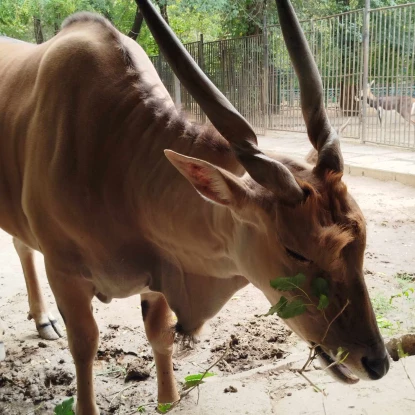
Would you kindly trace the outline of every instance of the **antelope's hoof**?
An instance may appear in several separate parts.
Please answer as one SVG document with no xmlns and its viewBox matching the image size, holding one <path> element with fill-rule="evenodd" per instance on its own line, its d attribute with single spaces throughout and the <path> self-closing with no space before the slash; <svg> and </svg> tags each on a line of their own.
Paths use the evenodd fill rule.
<svg viewBox="0 0 415 415">
<path fill-rule="evenodd" d="M 63 336 L 63 330 L 57 320 L 53 319 L 49 319 L 49 321 L 43 324 L 39 324 L 36 326 L 39 334 L 42 339 L 49 340 L 54 340 L 58 339 Z"/>
</svg>

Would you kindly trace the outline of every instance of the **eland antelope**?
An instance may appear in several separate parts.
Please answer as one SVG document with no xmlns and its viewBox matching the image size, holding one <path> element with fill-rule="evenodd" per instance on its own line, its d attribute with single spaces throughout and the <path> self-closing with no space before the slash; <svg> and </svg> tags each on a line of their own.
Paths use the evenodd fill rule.
<svg viewBox="0 0 415 415">
<path fill-rule="evenodd" d="M 377 97 L 371 92 L 371 87 L 374 83 L 374 80 L 367 85 L 367 102 L 369 106 L 377 110 L 378 119 L 380 124 L 382 124 L 383 111 L 396 111 L 402 118 L 414 126 L 415 122 L 412 117 L 415 115 L 415 98 L 408 96 L 389 96 Z M 363 99 L 363 91 L 361 91 L 361 99 Z"/>
<path fill-rule="evenodd" d="M 84 13 L 68 17 L 55 37 L 41 45 L 2 41 L 0 47 L 0 226 L 13 237 L 23 263 L 28 260 L 30 272 L 25 271 L 30 298 L 39 301 L 37 278 L 29 263 L 34 249 L 43 253 L 48 280 L 67 329 L 68 342 L 77 370 L 77 415 L 98 415 L 94 393 L 93 362 L 98 346 L 98 330 L 90 304 L 94 295 L 103 301 L 140 294 L 146 334 L 154 352 L 158 383 L 158 399 L 160 403 L 174 402 L 179 398 L 173 374 L 172 355 L 174 332 L 195 335 L 206 321 L 217 313 L 235 292 L 252 282 L 274 306 L 282 295 L 269 284 L 276 278 L 303 274 L 307 278 L 303 288 L 311 300 L 318 301 L 311 289 L 314 279 L 323 277 L 329 284 L 329 305 L 323 314 L 314 306 L 285 322 L 307 343 L 314 346 L 334 377 L 350 384 L 362 379 L 379 379 L 387 373 L 390 364 L 376 321 L 363 276 L 366 231 L 364 216 L 342 181 L 343 163 L 339 140 L 326 115 L 320 76 L 290 1 L 277 0 L 278 13 L 285 41 L 300 83 L 302 110 L 309 138 L 318 155 L 315 167 L 288 157 L 268 156 L 260 150 L 254 130 L 199 68 L 148 0 L 137 0 L 145 20 L 176 76 L 205 112 L 213 126 L 194 126 L 177 110 L 146 54 L 137 43 L 118 32 L 109 22 L 100 16 Z M 38 316 L 31 310 L 37 325 L 54 331 L 54 320 L 43 308 Z M 339 346 L 350 353 L 342 364 L 332 365 Z M 284 293 L 288 300 L 296 296 L 295 290 Z M 173 331 L 172 310 L 178 319 Z"/>
</svg>

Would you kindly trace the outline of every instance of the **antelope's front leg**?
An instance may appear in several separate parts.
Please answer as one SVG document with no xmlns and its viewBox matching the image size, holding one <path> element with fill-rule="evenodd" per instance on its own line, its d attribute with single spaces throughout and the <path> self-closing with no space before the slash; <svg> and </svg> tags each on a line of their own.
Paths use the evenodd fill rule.
<svg viewBox="0 0 415 415">
<path fill-rule="evenodd" d="M 98 348 L 99 332 L 92 312 L 91 301 L 94 295 L 94 289 L 91 283 L 82 277 L 66 275 L 56 271 L 45 260 L 47 273 L 50 284 L 66 326 L 69 346 L 72 355 L 76 366 L 77 388 L 77 396 L 76 415 L 99 415 L 99 411 L 95 402 L 95 398 L 93 378 L 93 362 Z"/>
<path fill-rule="evenodd" d="M 173 364 L 172 360 L 174 337 L 172 313 L 163 294 L 156 293 L 141 294 L 141 299 L 142 313 L 147 337 L 152 347 L 156 366 L 158 387 L 158 403 L 172 403 L 178 401 L 179 397 L 173 372 Z"/>
</svg>

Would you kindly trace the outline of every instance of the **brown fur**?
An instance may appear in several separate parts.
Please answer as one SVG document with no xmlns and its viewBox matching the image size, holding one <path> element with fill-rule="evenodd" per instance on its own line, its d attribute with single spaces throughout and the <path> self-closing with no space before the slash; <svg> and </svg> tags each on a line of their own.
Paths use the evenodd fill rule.
<svg viewBox="0 0 415 415">
<path fill-rule="evenodd" d="M 341 181 L 342 173 L 327 172 L 324 181 L 324 187 L 320 187 L 307 182 L 300 182 L 303 189 L 306 189 L 308 196 L 303 204 L 293 209 L 291 215 L 295 216 L 299 215 L 307 217 L 311 223 L 312 227 L 319 230 L 316 239 L 320 241 L 319 248 L 322 256 L 332 258 L 332 267 L 340 266 L 341 260 L 341 252 L 344 247 L 358 236 L 355 232 L 355 221 L 362 221 L 362 216 L 348 215 L 350 207 L 348 199 L 347 186 Z"/>
</svg>

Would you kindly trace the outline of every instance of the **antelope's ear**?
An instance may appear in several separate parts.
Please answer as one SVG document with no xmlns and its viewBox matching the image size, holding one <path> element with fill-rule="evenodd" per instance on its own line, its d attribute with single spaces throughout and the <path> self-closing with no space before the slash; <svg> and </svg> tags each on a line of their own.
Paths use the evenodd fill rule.
<svg viewBox="0 0 415 415">
<path fill-rule="evenodd" d="M 165 150 L 165 155 L 177 170 L 189 181 L 202 197 L 214 203 L 232 208 L 239 208 L 246 198 L 248 190 L 243 181 L 243 180 L 222 169 L 202 160 L 182 155 L 170 150 Z"/>
<path fill-rule="evenodd" d="M 375 80 L 373 80 L 370 82 L 370 86 L 372 86 L 375 82 Z"/>
</svg>

